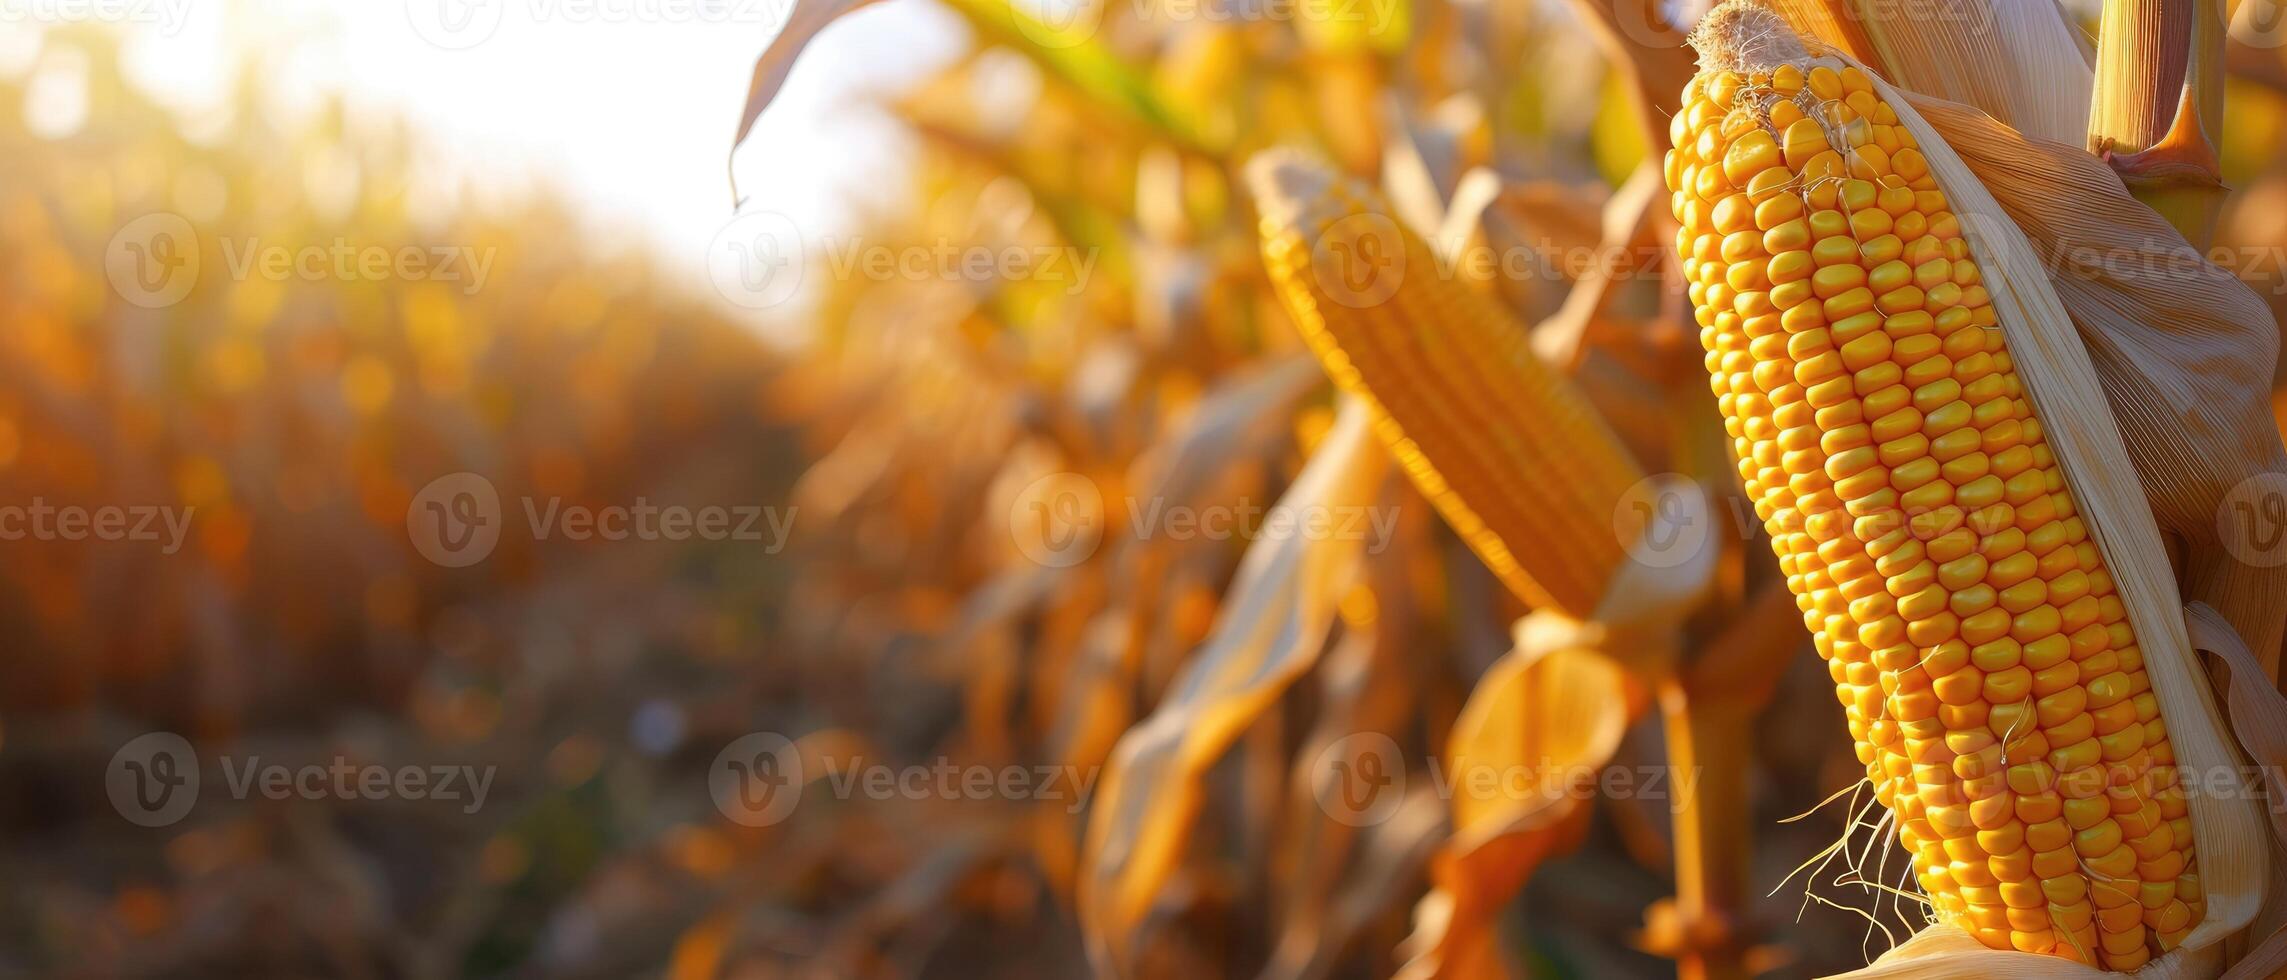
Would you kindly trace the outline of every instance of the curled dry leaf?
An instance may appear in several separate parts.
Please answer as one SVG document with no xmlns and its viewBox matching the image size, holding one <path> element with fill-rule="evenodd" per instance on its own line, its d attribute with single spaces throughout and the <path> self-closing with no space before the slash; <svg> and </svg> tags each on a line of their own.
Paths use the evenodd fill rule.
<svg viewBox="0 0 2287 980">
<path fill-rule="evenodd" d="M 786 24 L 765 49 L 756 62 L 733 143 L 734 148 L 746 139 L 761 115 L 783 87 L 803 49 L 826 27 L 842 16 L 871 3 L 876 0 L 797 0 L 791 6 Z"/>
<path fill-rule="evenodd" d="M 1333 624 L 1338 603 L 1355 578 L 1364 542 L 1345 535 L 1293 535 L 1263 539 L 1248 548 L 1222 613 L 1204 647 L 1177 677 L 1169 694 L 1152 715 L 1123 734 L 1109 761 L 1084 844 L 1078 896 L 1082 921 L 1097 968 L 1112 975 L 1132 974 L 1132 940 L 1179 859 L 1201 800 L 1201 778 L 1232 742 L 1316 661 Z M 1370 507 L 1388 470 L 1388 458 L 1370 434 L 1371 417 L 1362 405 L 1348 404 L 1312 459 L 1279 502 L 1283 508 L 1337 511 Z"/>
<path fill-rule="evenodd" d="M 1414 954 L 1398 975 L 1409 979 L 1498 975 L 1492 920 L 1541 863 L 1575 844 L 1589 809 L 1566 779 L 1575 774 L 1599 772 L 1610 760 L 1628 726 L 1644 705 L 1643 697 L 1632 694 L 1622 669 L 1611 659 L 1578 646 L 1547 649 L 1521 635 L 1520 646 L 1490 669 L 1472 692 L 1448 739 L 1448 771 L 1456 776 L 1452 804 L 1453 835 L 1431 864 L 1437 890 L 1423 900 L 1416 933 L 1407 942 Z M 1526 773 L 1539 777 L 1529 787 L 1507 778 L 1492 780 L 1488 793 L 1467 778 L 1473 772 Z"/>
</svg>

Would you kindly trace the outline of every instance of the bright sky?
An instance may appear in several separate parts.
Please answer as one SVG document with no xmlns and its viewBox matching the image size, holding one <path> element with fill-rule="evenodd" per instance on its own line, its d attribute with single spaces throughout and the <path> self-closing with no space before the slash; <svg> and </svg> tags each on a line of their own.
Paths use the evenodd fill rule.
<svg viewBox="0 0 2287 980">
<path fill-rule="evenodd" d="M 270 77 L 284 106 L 307 105 L 315 91 L 343 91 L 353 109 L 406 116 L 425 132 L 451 172 L 516 191 L 539 181 L 558 189 L 591 217 L 597 235 L 629 235 L 658 251 L 668 272 L 709 298 L 708 247 L 732 216 L 725 157 L 756 56 L 781 27 L 785 0 L 0 0 L 0 34 L 22 35 L 25 24 L 95 19 L 117 22 L 130 34 L 129 70 L 149 87 L 190 108 L 220 102 L 229 69 L 250 51 L 282 65 Z M 892 91 L 953 58 L 966 31 L 953 16 L 921 0 L 888 0 L 831 26 L 806 52 L 781 95 L 736 157 L 739 186 L 750 211 L 778 212 L 813 236 L 845 227 L 852 204 L 893 192 L 903 136 L 885 118 L 856 108 L 866 93 Z M 762 326 L 771 318 L 738 311 Z"/>
</svg>

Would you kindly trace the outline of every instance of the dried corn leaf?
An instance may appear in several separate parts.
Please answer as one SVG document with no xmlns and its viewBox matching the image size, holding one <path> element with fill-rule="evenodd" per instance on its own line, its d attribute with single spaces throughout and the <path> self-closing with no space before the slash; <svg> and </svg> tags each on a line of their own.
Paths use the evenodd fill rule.
<svg viewBox="0 0 2287 980">
<path fill-rule="evenodd" d="M 1154 713 L 1123 736 L 1113 752 L 1095 803 L 1082 856 L 1078 907 L 1094 961 L 1106 974 L 1128 975 L 1135 971 L 1132 941 L 1182 852 L 1201 798 L 1201 777 L 1243 731 L 1316 661 L 1334 621 L 1336 606 L 1357 573 L 1363 542 L 1343 535 L 1295 535 L 1259 541 L 1247 550 L 1228 600 L 1205 646 L 1177 678 L 1168 698 Z M 1279 504 L 1287 508 L 1333 510 L 1366 508 L 1378 497 L 1389 458 L 1374 440 L 1366 407 L 1351 402 Z"/>
<path fill-rule="evenodd" d="M 1323 658 L 1315 673 L 1320 696 L 1318 717 L 1284 777 L 1288 803 L 1271 871 L 1281 916 L 1279 938 L 1261 980 L 1298 980 L 1325 975 L 1360 931 L 1409 893 L 1428 854 L 1445 836 L 1445 805 L 1431 793 L 1426 812 L 1415 812 L 1409 799 L 1390 820 L 1367 828 L 1334 817 L 1317 797 L 1320 765 L 1342 740 L 1359 733 L 1404 734 L 1426 696 L 1416 660 L 1419 622 L 1413 610 L 1405 562 L 1370 561 L 1364 584 L 1373 597 L 1370 629 L 1355 611 L 1349 622 L 1353 629 Z"/>
<path fill-rule="evenodd" d="M 1365 928 L 1413 893 L 1423 864 L 1446 836 L 1446 807 L 1432 785 L 1413 785 L 1387 819 L 1364 827 L 1336 818 L 1320 801 L 1324 762 L 1340 756 L 1341 741 L 1359 733 L 1402 733 L 1423 696 L 1407 661 L 1414 651 L 1404 635 L 1378 620 L 1373 630 L 1349 633 L 1318 668 L 1326 711 L 1297 754 L 1285 781 L 1288 818 L 1278 842 L 1280 857 L 1273 870 L 1283 911 L 1279 940 L 1259 980 L 1298 980 L 1325 976 L 1344 963 L 1343 953 Z"/>
<path fill-rule="evenodd" d="M 1200 401 L 1185 420 L 1130 467 L 1128 483 L 1149 499 L 1171 506 L 1193 506 L 1210 499 L 1216 482 L 1281 434 L 1296 402 L 1323 382 L 1313 360 L 1299 353 L 1227 382 Z M 1147 635 L 1162 621 L 1152 614 L 1169 589 L 1177 542 L 1161 534 L 1127 544 L 1113 556 L 1112 591 L 1123 599 L 1122 606 L 1091 624 L 1061 701 L 1063 710 L 1053 738 L 1065 763 L 1087 767 L 1098 765 L 1117 734 L 1126 728 L 1132 687 Z M 1116 502 L 1106 501 L 1108 513 L 1122 511 Z"/>
<path fill-rule="evenodd" d="M 1521 635 L 1519 647 L 1489 670 L 1472 693 L 1450 735 L 1447 756 L 1454 834 L 1431 865 L 1438 891 L 1423 901 L 1428 911 L 1408 945 L 1416 952 L 1399 975 L 1408 978 L 1489 976 L 1500 972 L 1493 937 L 1493 918 L 1544 860 L 1573 846 L 1588 810 L 1569 779 L 1598 772 L 1611 758 L 1640 700 L 1629 697 L 1623 672 L 1615 662 L 1589 650 L 1567 647 L 1550 650 Z"/>
<path fill-rule="evenodd" d="M 733 145 L 743 142 L 761 115 L 781 90 L 802 50 L 826 27 L 842 16 L 869 4 L 875 0 L 796 0 L 791 4 L 786 23 L 757 60 Z"/>
<path fill-rule="evenodd" d="M 1434 786 L 1413 786 L 1386 820 L 1366 831 L 1362 851 L 1352 863 L 1339 889 L 1325 896 L 1326 910 L 1318 932 L 1287 934 L 1297 939 L 1297 946 L 1281 946 L 1265 969 L 1260 980 L 1301 980 L 1325 976 L 1347 963 L 1341 957 L 1346 947 L 1395 900 L 1412 893 L 1419 879 L 1419 869 L 1444 834 L 1446 809 Z"/>
</svg>

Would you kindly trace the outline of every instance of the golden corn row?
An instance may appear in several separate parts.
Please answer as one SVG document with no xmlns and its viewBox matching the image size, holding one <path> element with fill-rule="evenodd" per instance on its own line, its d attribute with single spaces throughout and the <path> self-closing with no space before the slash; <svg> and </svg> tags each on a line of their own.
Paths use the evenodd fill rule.
<svg viewBox="0 0 2287 980">
<path fill-rule="evenodd" d="M 1988 946 L 2057 955 L 2125 972 L 2178 945 L 2204 912 L 2191 828 L 2166 731 L 2122 606 L 2018 380 L 1976 261 L 1914 139 L 1859 68 L 1808 58 L 1763 70 L 1703 72 L 1688 85 L 1665 168 L 1681 227 L 1676 243 L 1741 474 L 1836 685 L 1861 757 L 1938 917 L 1959 920 Z"/>
<path fill-rule="evenodd" d="M 1446 276 L 1424 242 L 1389 219 L 1377 200 L 1319 163 L 1294 153 L 1272 152 L 1250 165 L 1268 271 L 1289 311 L 1336 384 L 1377 407 L 1377 429 L 1420 490 L 1506 585 L 1531 604 L 1585 619 L 1593 613 L 1623 562 L 1641 519 L 1620 509 L 1623 496 L 1645 475 L 1579 391 L 1532 353 L 1525 328 L 1488 297 Z"/>
</svg>

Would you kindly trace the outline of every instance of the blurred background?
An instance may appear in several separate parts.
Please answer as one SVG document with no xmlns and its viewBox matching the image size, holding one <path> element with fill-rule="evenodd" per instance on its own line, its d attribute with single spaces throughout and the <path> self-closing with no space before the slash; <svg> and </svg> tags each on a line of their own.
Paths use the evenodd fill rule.
<svg viewBox="0 0 2287 980">
<path fill-rule="evenodd" d="M 790 48 L 842 7 L 777 0 L 236 0 L 0 0 L 0 976 L 1072 977 L 1113 968 L 1132 976 L 1385 977 L 1481 929 L 1480 967 L 1539 977 L 1672 976 L 1670 809 L 1659 794 L 1605 795 L 1545 826 L 1490 826 L 1433 780 L 1373 821 L 1346 820 L 1312 793 L 1312 762 L 1348 735 L 1385 737 L 1418 777 L 1475 737 L 1521 756 L 1532 685 L 1489 682 L 1521 608 L 1393 470 L 1368 510 L 1365 570 L 1294 637 L 1256 644 L 1215 631 L 1260 574 L 1242 568 L 1278 498 L 1336 426 L 1337 401 L 1267 284 L 1240 167 L 1259 148 L 1304 144 L 1382 187 L 1417 228 L 1451 213 L 1472 167 L 1500 177 L 1457 234 L 1513 260 L 1464 278 L 1533 322 L 1582 332 L 1581 382 L 1651 469 L 1685 469 L 1715 430 L 1693 333 L 1659 270 L 1670 238 L 1653 127 L 1587 0 L 1061 1 L 885 0 Z M 1845 832 L 1843 806 L 1783 824 L 1858 777 L 1831 683 L 1804 641 L 1741 736 L 1752 745 L 1751 907 L 1734 924 L 1757 969 L 1795 977 L 1856 966 L 1907 931 L 1898 903 L 1833 875 L 1787 876 Z M 2276 45 L 2237 45 L 2225 157 L 2229 261 L 2278 310 L 2287 291 L 2287 75 Z M 1607 678 L 1616 768 L 1665 765 L 1649 693 Z M 1620 5 L 1634 44 L 1675 47 L 1672 4 Z"/>
</svg>

